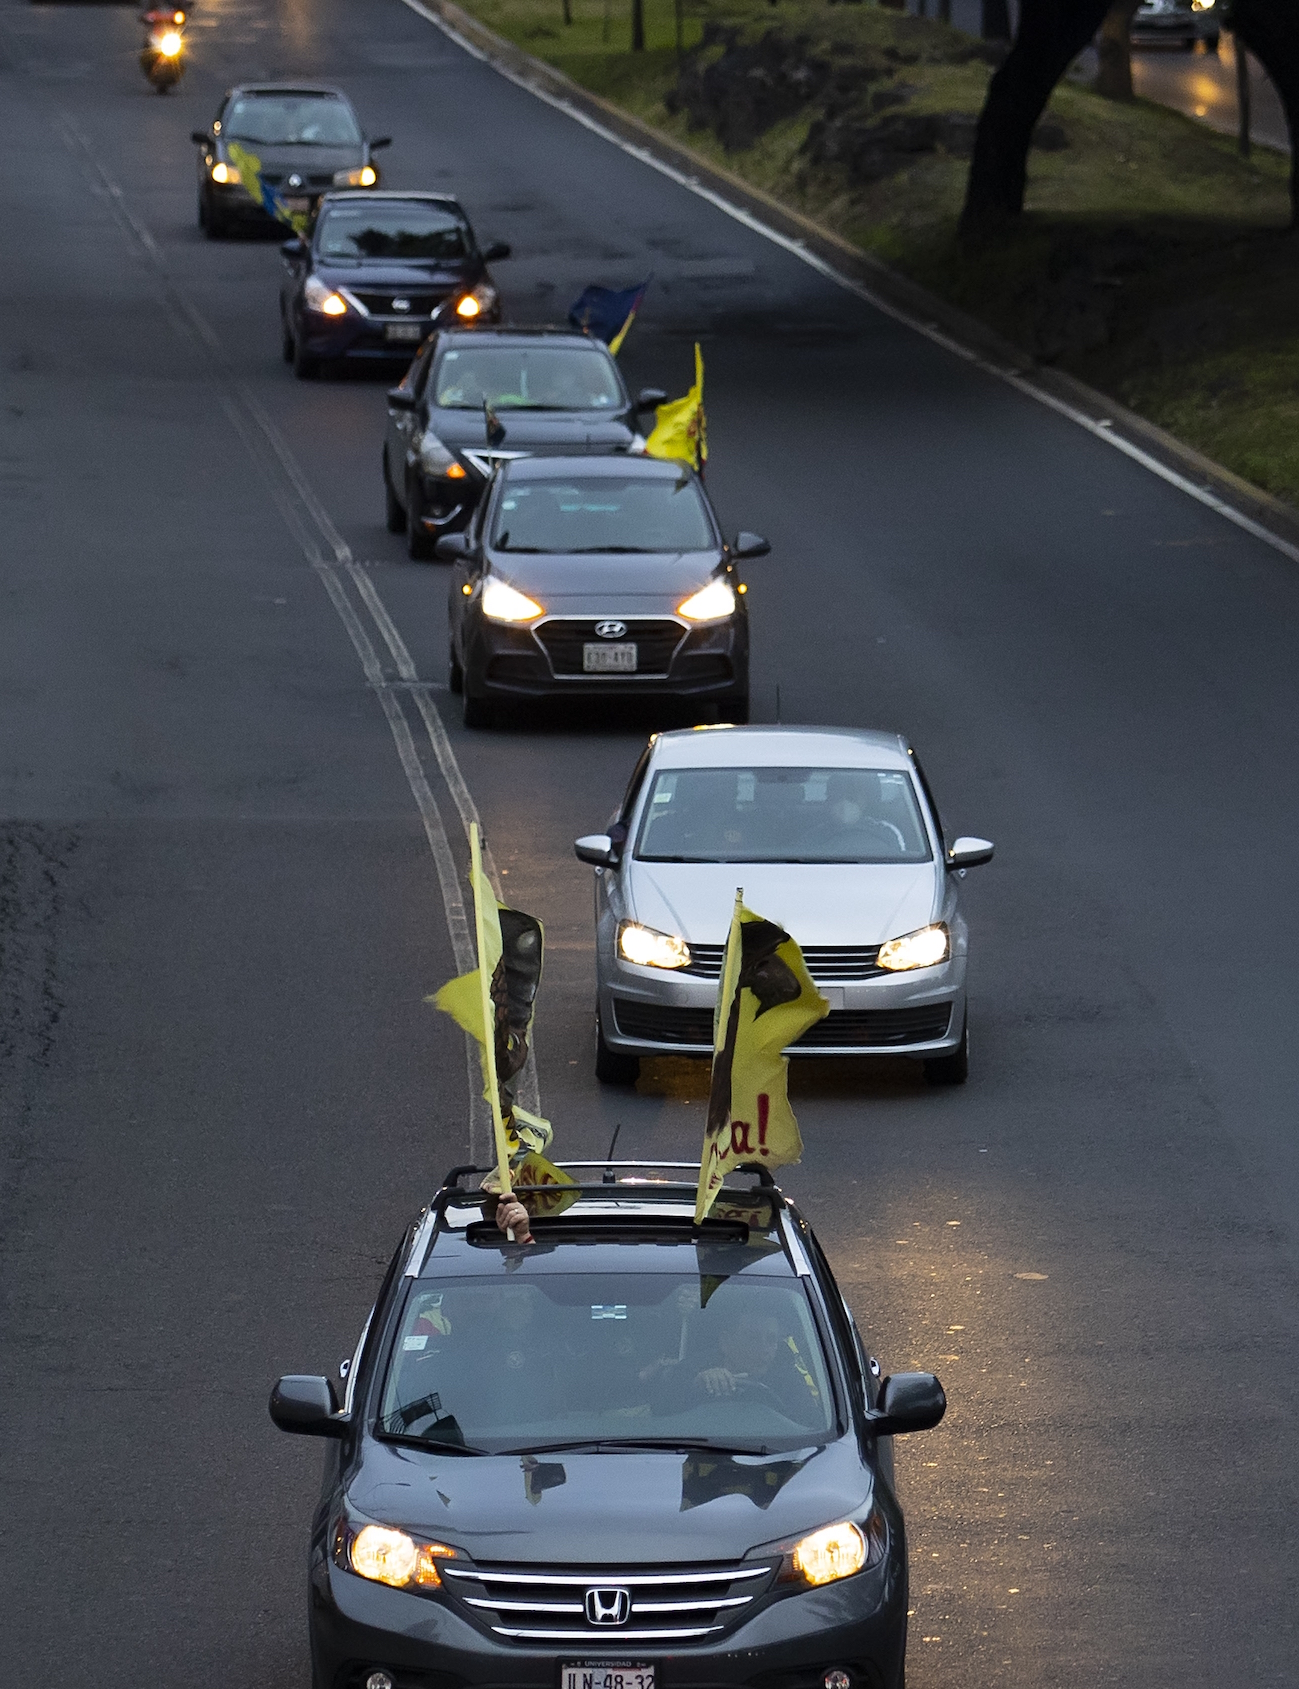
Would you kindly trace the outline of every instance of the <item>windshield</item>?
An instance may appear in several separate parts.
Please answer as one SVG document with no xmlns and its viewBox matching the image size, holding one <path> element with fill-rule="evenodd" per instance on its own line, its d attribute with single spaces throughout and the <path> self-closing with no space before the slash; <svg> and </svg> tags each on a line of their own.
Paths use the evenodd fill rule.
<svg viewBox="0 0 1299 1689">
<path fill-rule="evenodd" d="M 667 770 L 658 772 L 640 826 L 636 855 L 641 860 L 755 862 L 897 863 L 929 861 L 931 853 L 911 779 L 904 771 L 761 767 Z"/>
<path fill-rule="evenodd" d="M 463 258 L 472 250 L 467 224 L 452 210 L 426 203 L 399 203 L 378 201 L 368 204 L 348 204 L 326 208 L 317 236 L 317 252 L 324 259 L 385 259 L 406 260 Z"/>
<path fill-rule="evenodd" d="M 797 1448 L 834 1434 L 835 1413 L 822 1349 L 805 1290 L 798 1281 L 736 1275 L 577 1273 L 540 1275 L 531 1280 L 459 1279 L 414 1284 L 395 1344 L 381 1405 L 379 1433 L 492 1452 L 525 1451 L 559 1443 L 661 1443 L 669 1447 L 707 1444 L 753 1452 Z"/>
<path fill-rule="evenodd" d="M 246 94 L 234 100 L 225 118 L 222 138 L 268 145 L 309 145 L 359 147 L 363 139 L 350 105 L 339 96 L 280 93 Z"/>
<path fill-rule="evenodd" d="M 701 495 L 692 478 L 684 473 L 674 478 L 574 477 L 553 483 L 534 480 L 507 483 L 496 508 L 493 547 L 504 551 L 532 551 L 546 553 L 680 553 L 716 549 L 716 542 Z"/>
<path fill-rule="evenodd" d="M 480 409 L 485 401 L 497 409 L 573 411 L 620 408 L 626 401 L 611 357 L 600 348 L 485 346 L 468 349 L 456 348 L 445 351 L 437 369 L 435 404 L 446 409 Z"/>
</svg>

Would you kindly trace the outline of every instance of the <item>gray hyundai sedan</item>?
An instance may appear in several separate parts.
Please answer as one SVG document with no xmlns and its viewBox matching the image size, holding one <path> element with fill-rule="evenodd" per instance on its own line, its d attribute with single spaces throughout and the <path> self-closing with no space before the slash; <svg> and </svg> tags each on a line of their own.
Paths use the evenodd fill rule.
<svg viewBox="0 0 1299 1689">
<path fill-rule="evenodd" d="M 577 840 L 577 856 L 596 867 L 597 1077 L 604 1083 L 634 1083 L 642 1055 L 712 1053 L 714 1007 L 735 892 L 756 913 L 783 926 L 798 943 L 830 1011 L 786 1053 L 794 1055 L 898 1055 L 920 1059 L 931 1083 L 961 1084 L 969 1073 L 966 980 L 968 930 L 959 906 L 959 883 L 966 869 L 992 859 L 993 844 L 970 836 L 948 842 L 912 747 L 896 733 L 827 728 L 735 727 L 655 735 L 643 753 L 609 831 Z"/>
<path fill-rule="evenodd" d="M 727 544 L 699 478 L 688 466 L 672 461 L 621 455 L 603 458 L 522 458 L 501 463 L 468 531 L 439 538 L 436 555 L 455 563 L 449 593 L 450 676 L 452 691 L 462 692 L 466 726 L 489 726 L 498 705 L 550 697 L 606 702 L 612 698 L 672 697 L 708 706 L 724 720 L 746 721 L 749 701 L 748 624 L 738 561 L 767 553 L 767 541 L 747 532 Z"/>
</svg>

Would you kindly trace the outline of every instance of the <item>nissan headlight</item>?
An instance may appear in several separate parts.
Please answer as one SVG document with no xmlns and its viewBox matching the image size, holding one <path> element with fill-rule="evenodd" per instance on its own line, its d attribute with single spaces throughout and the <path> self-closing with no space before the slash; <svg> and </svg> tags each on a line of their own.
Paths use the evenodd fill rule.
<svg viewBox="0 0 1299 1689">
<path fill-rule="evenodd" d="M 888 941 L 880 947 L 877 958 L 878 967 L 890 971 L 904 971 L 934 966 L 947 960 L 950 955 L 950 935 L 946 923 L 936 923 L 916 930 Z"/>
<path fill-rule="evenodd" d="M 211 174 L 212 180 L 220 185 L 239 185 L 241 180 L 240 173 L 236 167 L 225 162 L 219 161 L 212 166 Z"/>
<path fill-rule="evenodd" d="M 460 298 L 455 307 L 456 313 L 462 320 L 471 321 L 482 315 L 492 312 L 498 304 L 499 296 L 497 289 L 490 283 L 484 281 Z"/>
<path fill-rule="evenodd" d="M 689 947 L 680 937 L 664 933 L 632 921 L 623 920 L 618 927 L 618 951 L 622 958 L 636 965 L 665 969 L 680 969 L 688 966 L 691 959 Z"/>
<path fill-rule="evenodd" d="M 364 1578 L 398 1588 L 429 1590 L 442 1586 L 437 1561 L 456 1557 L 456 1550 L 444 1544 L 415 1538 L 397 1528 L 371 1523 L 356 1528 L 345 1521 L 340 1521 L 335 1540 L 335 1558 L 338 1564 Z"/>
<path fill-rule="evenodd" d="M 308 277 L 304 287 L 304 300 L 308 308 L 331 317 L 343 316 L 348 310 L 348 304 L 342 296 L 329 288 L 315 275 Z"/>
<path fill-rule="evenodd" d="M 427 476 L 444 476 L 457 460 L 444 444 L 430 429 L 426 429 L 421 438 L 418 453 L 421 468 Z"/>
<path fill-rule="evenodd" d="M 712 580 L 705 586 L 678 605 L 678 613 L 691 621 L 701 622 L 721 620 L 734 614 L 736 607 L 736 594 L 729 582 L 719 577 Z"/>
<path fill-rule="evenodd" d="M 488 620 L 503 623 L 523 623 L 533 620 L 544 613 L 542 606 L 497 576 L 489 574 L 484 583 L 481 598 L 482 613 Z"/>
<path fill-rule="evenodd" d="M 369 187 L 377 184 L 378 174 L 373 165 L 367 164 L 356 168 L 336 171 L 333 176 L 333 186 L 343 188 Z"/>
</svg>

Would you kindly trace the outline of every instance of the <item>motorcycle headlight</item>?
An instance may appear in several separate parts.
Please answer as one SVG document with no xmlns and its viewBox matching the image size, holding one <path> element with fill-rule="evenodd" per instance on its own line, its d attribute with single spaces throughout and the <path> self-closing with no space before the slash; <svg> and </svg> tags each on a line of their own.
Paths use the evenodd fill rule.
<svg viewBox="0 0 1299 1689">
<path fill-rule="evenodd" d="M 227 163 L 219 161 L 213 165 L 211 172 L 212 181 L 222 185 L 238 185 L 241 180 L 240 174 L 237 168 Z"/>
<path fill-rule="evenodd" d="M 335 1559 L 338 1564 L 364 1578 L 399 1588 L 430 1590 L 442 1586 L 437 1561 L 456 1557 L 456 1550 L 444 1544 L 415 1538 L 397 1528 L 371 1523 L 357 1527 L 347 1521 L 340 1521 L 335 1538 Z"/>
<path fill-rule="evenodd" d="M 456 462 L 455 457 L 430 429 L 426 429 L 421 438 L 418 453 L 421 468 L 427 474 L 433 476 L 444 476 Z"/>
<path fill-rule="evenodd" d="M 678 613 L 690 620 L 700 622 L 724 619 L 735 613 L 736 599 L 735 591 L 728 582 L 720 578 L 716 578 L 678 605 Z"/>
<path fill-rule="evenodd" d="M 331 290 L 315 275 L 308 277 L 304 287 L 304 299 L 308 308 L 331 317 L 340 317 L 348 311 L 348 305 L 341 295 Z"/>
<path fill-rule="evenodd" d="M 680 937 L 667 934 L 631 921 L 623 920 L 618 926 L 618 951 L 623 958 L 637 965 L 666 969 L 679 969 L 688 966 L 691 960 L 689 947 Z"/>
<path fill-rule="evenodd" d="M 335 187 L 369 187 L 377 184 L 378 174 L 372 165 L 367 164 L 360 167 L 334 172 L 333 183 Z"/>
<path fill-rule="evenodd" d="M 504 623 L 521 623 L 533 620 L 544 613 L 542 606 L 500 578 L 489 574 L 484 584 L 481 600 L 482 613 L 489 620 Z"/>
<path fill-rule="evenodd" d="M 499 301 L 498 291 L 491 283 L 481 282 L 457 302 L 456 314 L 464 320 L 472 320 L 485 313 L 492 311 Z"/>
<path fill-rule="evenodd" d="M 887 941 L 879 950 L 877 962 L 880 967 L 889 971 L 902 971 L 933 966 L 947 960 L 950 954 L 950 936 L 946 923 L 936 923 Z"/>
</svg>

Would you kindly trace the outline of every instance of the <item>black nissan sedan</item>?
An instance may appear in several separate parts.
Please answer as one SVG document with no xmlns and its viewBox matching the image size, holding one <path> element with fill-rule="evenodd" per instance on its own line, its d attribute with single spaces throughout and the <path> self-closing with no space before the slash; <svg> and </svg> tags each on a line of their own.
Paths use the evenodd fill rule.
<svg viewBox="0 0 1299 1689">
<path fill-rule="evenodd" d="M 281 1377 L 270 1398 L 271 1417 L 282 1430 L 326 1438 L 324 1479 L 309 1542 L 309 1624 L 314 1689 L 488 1689 L 903 1689 L 909 1587 L 903 1516 L 894 1490 L 891 1436 L 936 1426 L 947 1405 L 938 1379 L 921 1372 L 880 1379 L 808 1225 L 759 1168 L 734 1173 L 702 1226 L 692 1223 L 698 1166 L 569 1166 L 581 1183 L 567 1210 L 533 1218 L 531 1244 L 509 1243 L 458 1168 L 401 1240 L 350 1364 L 342 1407 L 326 1377 Z M 548 1194 L 519 1192 L 530 1210 Z"/>
<path fill-rule="evenodd" d="M 198 222 L 211 239 L 221 239 L 237 227 L 268 230 L 276 225 L 241 182 L 239 170 L 228 154 L 232 142 L 260 159 L 262 181 L 277 191 L 289 210 L 313 213 L 323 193 L 335 188 L 365 188 L 377 185 L 381 177 L 372 155 L 391 144 L 391 137 L 367 138 L 345 93 L 331 86 L 282 83 L 241 84 L 227 93 L 208 131 L 194 131 L 191 138 L 200 148 L 198 167 Z"/>
<path fill-rule="evenodd" d="M 450 308 L 461 317 L 494 321 L 500 316 L 499 295 L 486 265 L 509 256 L 510 248 L 501 242 L 480 250 L 465 212 L 454 198 L 444 194 L 349 191 L 325 195 L 309 240 L 290 239 L 283 244 L 284 272 L 279 295 L 284 357 L 301 379 L 315 377 L 323 367 L 351 360 L 385 361 L 406 360 L 444 309 Z"/>
<path fill-rule="evenodd" d="M 405 534 L 411 558 L 430 557 L 437 537 L 466 527 L 496 463 L 530 455 L 600 454 L 644 448 L 635 426 L 639 416 L 665 400 L 662 390 L 644 388 L 634 402 L 628 396 L 617 364 L 606 344 L 570 330 L 477 326 L 438 330 L 431 334 L 399 386 L 389 391 L 387 428 L 382 460 L 388 531 Z"/>
<path fill-rule="evenodd" d="M 465 725 L 490 726 L 499 706 L 542 697 L 578 698 L 606 703 L 612 698 L 676 698 L 715 708 L 722 720 L 745 722 L 749 705 L 749 645 L 744 586 L 736 562 L 768 552 L 767 541 L 747 532 L 727 544 L 699 477 L 683 463 L 642 456 L 523 458 L 501 463 L 468 531 L 438 539 L 436 554 L 455 563 L 449 590 L 450 685 L 462 694 Z"/>
</svg>

